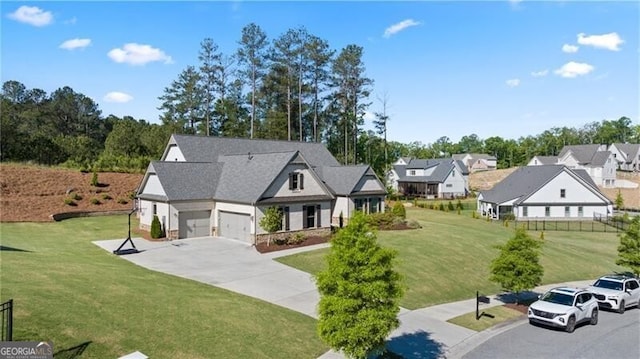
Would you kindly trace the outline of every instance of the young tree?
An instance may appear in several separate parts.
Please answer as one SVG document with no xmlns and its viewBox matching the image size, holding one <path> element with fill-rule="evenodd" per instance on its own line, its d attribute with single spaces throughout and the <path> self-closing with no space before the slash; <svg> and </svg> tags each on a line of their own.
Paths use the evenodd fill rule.
<svg viewBox="0 0 640 359">
<path fill-rule="evenodd" d="M 283 214 L 278 207 L 273 206 L 266 209 L 263 216 L 259 222 L 260 227 L 269 233 L 268 240 L 268 246 L 271 241 L 271 234 L 276 232 L 282 229 L 282 224 Z"/>
<path fill-rule="evenodd" d="M 392 250 L 383 248 L 378 245 L 375 232 L 368 226 L 365 215 L 357 212 L 347 226 L 339 231 L 337 235 L 332 239 L 330 252 L 327 256 L 328 267 L 316 275 L 317 286 L 320 293 L 318 330 L 321 338 L 334 349 L 354 358 L 364 358 L 369 354 L 381 351 L 384 347 L 385 339 L 393 329 L 398 328 L 399 301 L 403 293 L 400 275 L 393 269 L 396 253 Z"/>
<path fill-rule="evenodd" d="M 620 244 L 618 247 L 618 259 L 616 260 L 616 264 L 629 268 L 637 277 L 640 276 L 640 216 L 636 216 L 631 222 L 627 230 L 621 235 Z"/>
<path fill-rule="evenodd" d="M 256 103 L 258 86 L 262 79 L 266 60 L 267 36 L 263 30 L 255 23 L 251 23 L 242 29 L 242 36 L 239 42 L 240 47 L 237 53 L 239 62 L 246 67 L 240 72 L 248 80 L 251 87 L 251 115 L 250 138 L 254 138 L 254 123 L 256 120 Z"/>
<path fill-rule="evenodd" d="M 616 207 L 618 210 L 624 207 L 624 200 L 621 194 L 621 192 L 619 189 L 615 199 L 615 203 Z"/>
<path fill-rule="evenodd" d="M 519 293 L 533 288 L 541 283 L 544 270 L 539 261 L 541 243 L 530 237 L 523 228 L 517 228 L 514 237 L 510 239 L 503 245 L 497 247 L 501 250 L 499 256 L 492 261 L 490 267 L 491 274 L 490 280 L 501 285 L 503 289 L 515 293 L 517 303 Z"/>
</svg>

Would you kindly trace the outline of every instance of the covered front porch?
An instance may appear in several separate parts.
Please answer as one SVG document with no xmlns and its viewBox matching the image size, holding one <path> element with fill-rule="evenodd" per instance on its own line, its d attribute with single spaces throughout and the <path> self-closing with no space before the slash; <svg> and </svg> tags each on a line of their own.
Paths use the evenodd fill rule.
<svg viewBox="0 0 640 359">
<path fill-rule="evenodd" d="M 485 202 L 481 202 L 479 206 L 478 205 L 478 210 L 481 216 L 486 217 L 497 220 L 513 214 L 513 205 L 503 205 Z"/>
</svg>

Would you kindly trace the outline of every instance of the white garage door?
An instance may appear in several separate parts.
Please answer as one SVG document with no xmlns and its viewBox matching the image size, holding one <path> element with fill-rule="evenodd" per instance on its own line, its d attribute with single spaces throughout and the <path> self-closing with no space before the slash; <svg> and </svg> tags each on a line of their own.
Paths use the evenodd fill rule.
<svg viewBox="0 0 640 359">
<path fill-rule="evenodd" d="M 249 243 L 253 243 L 250 234 L 250 215 L 238 213 L 220 211 L 218 224 L 219 232 L 219 236 L 239 240 Z"/>
<path fill-rule="evenodd" d="M 179 212 L 179 238 L 205 237 L 211 235 L 210 230 L 210 221 L 211 211 L 193 211 L 189 212 Z"/>
</svg>

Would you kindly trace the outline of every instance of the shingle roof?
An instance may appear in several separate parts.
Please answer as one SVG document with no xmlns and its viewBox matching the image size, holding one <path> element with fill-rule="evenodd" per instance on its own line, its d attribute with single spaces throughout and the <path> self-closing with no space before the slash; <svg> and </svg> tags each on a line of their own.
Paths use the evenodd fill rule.
<svg viewBox="0 0 640 359">
<path fill-rule="evenodd" d="M 634 158 L 633 157 L 640 152 L 640 144 L 613 143 L 620 151 L 624 152 L 625 158 L 626 163 L 631 163 Z"/>
<path fill-rule="evenodd" d="M 440 183 L 444 181 L 452 170 L 454 166 L 454 160 L 450 158 L 445 159 L 412 159 L 403 172 L 398 174 L 400 178 L 398 181 L 405 182 L 417 182 Z M 429 176 L 406 176 L 406 170 L 415 169 L 427 169 L 435 167 Z M 462 165 L 463 171 L 467 168 L 462 163 Z"/>
<path fill-rule="evenodd" d="M 154 161 L 149 166 L 149 172 L 156 174 L 166 194 L 166 200 L 172 201 L 178 200 L 213 199 L 214 192 L 219 180 L 222 165 L 217 163 L 170 162 Z"/>
<path fill-rule="evenodd" d="M 541 164 L 546 165 L 548 165 L 557 164 L 558 160 L 558 157 L 556 156 L 535 156 Z"/>
<path fill-rule="evenodd" d="M 566 171 L 573 173 L 582 180 L 595 191 L 599 192 L 598 187 L 585 170 L 581 169 L 576 169 L 572 170 L 563 165 L 543 165 L 539 166 L 524 166 L 519 168 L 494 186 L 491 190 L 482 191 L 483 201 L 491 203 L 503 203 L 515 199 L 523 199 L 536 191 L 560 173 Z M 514 204 L 518 204 L 517 200 Z"/>
<path fill-rule="evenodd" d="M 452 158 L 459 160 L 463 159 L 465 156 L 469 155 L 471 158 L 471 160 L 486 159 L 493 159 L 493 160 L 497 159 L 496 156 L 492 156 L 488 154 L 472 153 L 465 153 L 461 154 L 456 154 L 452 155 Z"/>
<path fill-rule="evenodd" d="M 234 155 L 220 155 L 219 160 L 223 167 L 215 194 L 214 198 L 218 200 L 233 201 L 248 203 L 253 203 L 259 200 L 262 195 L 277 176 L 298 152 L 280 152 L 278 153 L 269 153 Z"/>
<path fill-rule="evenodd" d="M 611 154 L 611 152 L 609 151 L 599 151 L 595 153 L 590 162 L 589 165 L 594 166 L 600 167 L 605 165 Z"/>
<path fill-rule="evenodd" d="M 606 158 L 608 158 L 610 153 L 609 151 L 600 151 L 602 146 L 597 144 L 590 144 L 586 145 L 570 145 L 564 146 L 560 153 L 558 157 L 560 158 L 566 155 L 566 153 L 570 151 L 579 164 L 586 165 L 601 166 L 606 162 Z M 602 160 L 604 155 L 599 152 L 607 153 L 604 162 Z"/>
<path fill-rule="evenodd" d="M 172 137 L 179 147 L 187 162 L 216 162 L 219 155 L 247 154 L 248 153 L 270 153 L 291 151 L 292 149 L 299 150 L 307 161 L 312 166 L 336 166 L 340 165 L 327 149 L 323 143 L 288 141 L 232 138 L 222 137 L 187 135 L 174 134 Z"/>
<path fill-rule="evenodd" d="M 317 172 L 320 177 L 331 189 L 334 194 L 341 195 L 350 195 L 353 191 L 360 180 L 365 174 L 369 166 L 364 166 L 325 166 L 318 169 Z"/>
</svg>

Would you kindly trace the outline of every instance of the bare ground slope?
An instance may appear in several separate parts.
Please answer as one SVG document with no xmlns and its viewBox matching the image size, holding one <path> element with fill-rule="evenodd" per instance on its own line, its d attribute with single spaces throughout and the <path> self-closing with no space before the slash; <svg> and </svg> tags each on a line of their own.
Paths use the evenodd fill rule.
<svg viewBox="0 0 640 359">
<path fill-rule="evenodd" d="M 98 173 L 98 181 L 100 185 L 96 188 L 90 185 L 92 174 L 74 170 L 41 166 L 14 164 L 0 164 L 0 222 L 41 221 L 50 221 L 50 215 L 56 213 L 82 211 L 102 211 L 123 210 L 132 209 L 132 202 L 129 196 L 131 192 L 136 190 L 143 176 L 142 174 L 108 173 Z M 71 206 L 64 203 L 70 190 L 80 195 L 82 199 L 74 201 L 77 205 Z M 98 199 L 101 204 L 91 204 L 92 197 Z M 117 203 L 119 199 L 128 203 Z M 112 199 L 105 199 L 106 195 Z"/>
</svg>

